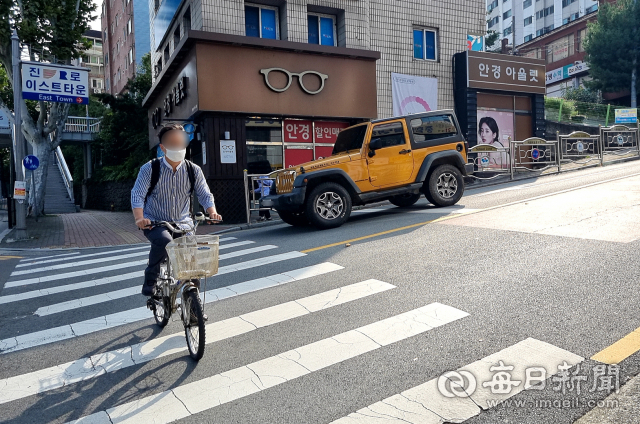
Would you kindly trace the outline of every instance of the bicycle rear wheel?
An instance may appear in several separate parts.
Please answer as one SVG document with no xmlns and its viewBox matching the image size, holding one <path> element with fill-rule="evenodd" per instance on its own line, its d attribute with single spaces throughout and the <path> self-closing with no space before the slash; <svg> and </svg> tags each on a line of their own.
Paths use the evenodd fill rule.
<svg viewBox="0 0 640 424">
<path fill-rule="evenodd" d="M 190 356 L 195 360 L 199 360 L 203 357 L 205 346 L 205 322 L 201 302 L 197 290 L 190 290 L 186 293 L 183 293 L 182 304 L 182 316 L 187 344 Z"/>
<path fill-rule="evenodd" d="M 158 325 L 162 328 L 166 326 L 169 320 L 170 316 L 169 297 L 164 296 L 160 299 L 154 299 L 153 302 L 154 305 L 153 310 L 155 320 Z"/>
</svg>

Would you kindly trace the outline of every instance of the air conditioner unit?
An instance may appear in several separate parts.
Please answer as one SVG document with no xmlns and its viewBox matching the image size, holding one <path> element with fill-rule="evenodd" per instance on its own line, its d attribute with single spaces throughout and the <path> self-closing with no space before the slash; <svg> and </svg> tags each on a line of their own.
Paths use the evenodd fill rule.
<svg viewBox="0 0 640 424">
<path fill-rule="evenodd" d="M 94 88 L 93 90 L 94 94 L 98 94 L 102 93 L 102 89 L 100 88 Z"/>
</svg>

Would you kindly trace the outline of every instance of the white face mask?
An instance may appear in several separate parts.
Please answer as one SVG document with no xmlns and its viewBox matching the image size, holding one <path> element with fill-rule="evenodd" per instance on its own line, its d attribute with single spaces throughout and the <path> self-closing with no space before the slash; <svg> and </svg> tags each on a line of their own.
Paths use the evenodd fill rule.
<svg viewBox="0 0 640 424">
<path fill-rule="evenodd" d="M 184 149 L 178 150 L 174 150 L 166 149 L 166 153 L 165 154 L 168 159 L 174 162 L 180 162 L 184 160 L 186 153 L 186 148 Z"/>
</svg>

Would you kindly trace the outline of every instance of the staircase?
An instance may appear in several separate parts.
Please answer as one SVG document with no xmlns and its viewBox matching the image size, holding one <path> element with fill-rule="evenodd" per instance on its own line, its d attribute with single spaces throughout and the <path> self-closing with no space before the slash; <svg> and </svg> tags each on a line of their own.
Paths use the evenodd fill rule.
<svg viewBox="0 0 640 424">
<path fill-rule="evenodd" d="M 46 214 L 53 214 L 76 213 L 76 208 L 74 203 L 70 198 L 61 173 L 56 160 L 55 153 L 52 152 L 50 158 L 46 183 L 44 209 Z"/>
</svg>

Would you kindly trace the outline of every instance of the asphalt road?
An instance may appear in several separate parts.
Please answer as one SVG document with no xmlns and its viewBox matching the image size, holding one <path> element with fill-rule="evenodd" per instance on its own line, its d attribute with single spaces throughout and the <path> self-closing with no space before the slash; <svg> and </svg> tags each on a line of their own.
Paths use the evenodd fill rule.
<svg viewBox="0 0 640 424">
<path fill-rule="evenodd" d="M 221 235 L 221 266 L 224 272 L 207 282 L 208 343 L 204 358 L 196 364 L 186 355 L 182 326 L 178 320 L 159 330 L 138 291 L 148 248 L 144 245 L 67 251 L 0 251 L 0 410 L 0 422 L 21 423 L 109 422 L 260 423 L 296 423 L 489 422 L 572 423 L 611 393 L 608 382 L 622 385 L 640 369 L 637 353 L 623 360 L 619 370 L 588 359 L 640 327 L 637 287 L 639 254 L 640 161 L 469 190 L 457 207 L 442 210 L 430 207 L 424 199 L 407 210 L 385 205 L 355 213 L 344 227 L 326 231 L 279 225 Z M 522 390 L 540 374 L 537 388 Z M 504 382 L 505 371 L 514 383 Z"/>
</svg>

